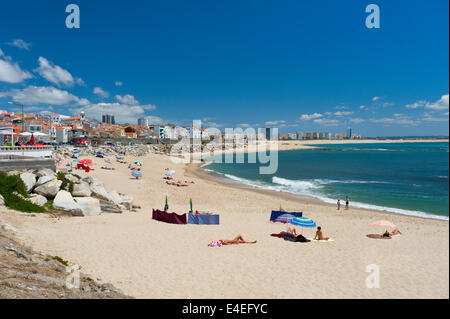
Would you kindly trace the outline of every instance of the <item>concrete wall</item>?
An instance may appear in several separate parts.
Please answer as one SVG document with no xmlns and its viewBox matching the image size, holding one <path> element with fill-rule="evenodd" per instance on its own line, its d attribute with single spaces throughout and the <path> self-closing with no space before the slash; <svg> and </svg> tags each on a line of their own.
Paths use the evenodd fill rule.
<svg viewBox="0 0 450 319">
<path fill-rule="evenodd" d="M 34 158 L 15 158 L 13 157 L 9 159 L 5 156 L 1 156 L 0 159 L 0 171 L 6 172 L 13 170 L 32 169 L 49 168 L 56 172 L 56 164 L 54 159 Z"/>
</svg>

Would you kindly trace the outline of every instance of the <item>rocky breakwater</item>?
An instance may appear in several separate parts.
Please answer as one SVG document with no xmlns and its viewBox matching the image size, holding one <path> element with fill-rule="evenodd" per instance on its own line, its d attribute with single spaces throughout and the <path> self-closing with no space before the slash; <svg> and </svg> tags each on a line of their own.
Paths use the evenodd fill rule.
<svg viewBox="0 0 450 319">
<path fill-rule="evenodd" d="M 25 187 L 28 196 L 17 194 L 21 199 L 31 202 L 36 205 L 52 209 L 69 213 L 73 216 L 89 216 L 98 215 L 102 213 L 122 213 L 126 211 L 135 211 L 139 206 L 133 205 L 133 197 L 118 193 L 114 190 L 108 190 L 106 186 L 99 180 L 90 176 L 82 178 L 78 175 L 60 172 L 56 173 L 49 169 L 39 169 L 41 170 L 14 171 L 6 172 L 8 176 L 14 175 L 19 176 Z M 0 198 L 0 205 L 3 199 Z"/>
</svg>

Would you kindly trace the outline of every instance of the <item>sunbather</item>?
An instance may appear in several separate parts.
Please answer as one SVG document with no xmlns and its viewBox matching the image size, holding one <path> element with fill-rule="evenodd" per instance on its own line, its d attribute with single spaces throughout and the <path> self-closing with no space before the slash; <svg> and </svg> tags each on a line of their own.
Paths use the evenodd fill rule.
<svg viewBox="0 0 450 319">
<path fill-rule="evenodd" d="M 382 237 L 389 237 L 389 238 L 396 235 L 401 234 L 401 232 L 397 229 L 395 229 L 391 232 L 390 233 L 387 229 L 382 235 Z"/>
<path fill-rule="evenodd" d="M 239 235 L 234 238 L 235 239 L 229 240 L 220 240 L 219 243 L 220 241 L 222 245 L 242 244 L 245 243 L 253 244 L 257 242 L 256 240 L 251 242 L 245 241 L 241 235 Z"/>
<path fill-rule="evenodd" d="M 327 240 L 330 238 L 328 237 L 323 237 L 322 230 L 321 232 L 321 227 L 319 226 L 318 225 L 317 229 L 314 239 L 314 240 L 318 239 L 316 240 Z"/>
</svg>

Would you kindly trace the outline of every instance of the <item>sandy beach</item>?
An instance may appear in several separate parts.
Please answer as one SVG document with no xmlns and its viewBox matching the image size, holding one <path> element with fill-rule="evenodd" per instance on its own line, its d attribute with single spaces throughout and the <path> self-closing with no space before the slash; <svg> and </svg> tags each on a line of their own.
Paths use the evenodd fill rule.
<svg viewBox="0 0 450 319">
<path fill-rule="evenodd" d="M 142 208 L 136 212 L 75 218 L 69 217 L 52 218 L 47 215 L 29 215 L 0 208 L 0 221 L 17 227 L 19 240 L 37 250 L 69 260 L 82 266 L 82 271 L 101 281 L 110 283 L 130 295 L 140 298 L 405 298 L 449 298 L 449 221 L 426 219 L 363 209 L 337 210 L 335 206 L 309 198 L 256 189 L 221 180 L 203 171 L 194 164 L 173 164 L 167 155 L 149 154 L 144 157 L 125 156 L 128 162 L 139 160 L 142 164 L 143 178 L 139 180 L 132 178 L 126 164 L 113 163 L 114 171 L 100 169 L 104 159 L 92 158 L 94 171 L 89 174 L 103 181 L 108 189 L 131 195 Z M 324 235 L 333 238 L 334 242 L 293 243 L 269 235 L 286 230 L 286 225 L 269 222 L 270 211 L 281 206 L 287 210 L 301 211 L 322 226 Z M 189 198 L 193 199 L 194 209 L 220 213 L 220 225 L 174 225 L 151 220 L 152 208 L 163 208 L 166 194 L 169 199 L 170 212 L 185 213 L 189 210 Z M 369 225 L 376 219 L 386 219 L 396 224 L 403 234 L 390 240 L 367 239 L 366 234 L 380 233 L 385 230 Z M 256 244 L 235 245 L 211 248 L 206 245 L 213 240 L 230 239 L 240 234 L 247 240 L 257 240 Z M 184 181 L 194 181 L 187 187 L 168 186 L 162 178 L 166 168 L 176 170 L 175 178 Z M 366 288 L 366 278 L 371 274 L 365 271 L 370 264 L 379 267 L 380 288 Z M 303 229 L 305 237 L 313 237 L 314 229 Z M 84 177 L 85 172 L 75 171 Z"/>
</svg>

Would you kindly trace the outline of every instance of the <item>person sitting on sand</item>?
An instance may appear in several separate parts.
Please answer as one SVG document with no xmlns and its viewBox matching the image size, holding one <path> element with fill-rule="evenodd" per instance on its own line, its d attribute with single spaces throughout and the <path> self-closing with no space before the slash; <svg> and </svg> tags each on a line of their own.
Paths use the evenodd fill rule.
<svg viewBox="0 0 450 319">
<path fill-rule="evenodd" d="M 319 226 L 318 225 L 317 229 L 314 239 L 314 240 L 318 239 L 316 240 L 329 240 L 329 237 L 323 237 L 322 230 L 321 232 L 321 227 Z"/>
</svg>

